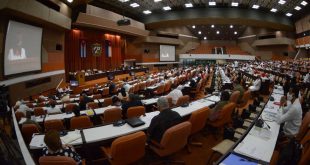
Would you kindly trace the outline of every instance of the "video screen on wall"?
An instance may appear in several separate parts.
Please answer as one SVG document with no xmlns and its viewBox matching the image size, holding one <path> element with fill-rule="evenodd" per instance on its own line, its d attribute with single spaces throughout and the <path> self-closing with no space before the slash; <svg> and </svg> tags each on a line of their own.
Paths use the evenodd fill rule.
<svg viewBox="0 0 310 165">
<path fill-rule="evenodd" d="M 41 70 L 41 55 L 42 33 L 42 28 L 22 23 L 10 20 L 8 24 L 5 43 L 4 66 L 4 75 L 6 76 L 21 73 Z"/>
<path fill-rule="evenodd" d="M 175 61 L 175 46 L 167 45 L 160 45 L 160 61 Z"/>
</svg>

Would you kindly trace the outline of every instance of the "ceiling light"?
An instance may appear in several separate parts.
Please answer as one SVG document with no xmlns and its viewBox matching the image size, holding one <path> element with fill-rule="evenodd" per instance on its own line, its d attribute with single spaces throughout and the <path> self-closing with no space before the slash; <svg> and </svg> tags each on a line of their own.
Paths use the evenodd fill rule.
<svg viewBox="0 0 310 165">
<path fill-rule="evenodd" d="M 167 10 L 165 11 L 170 10 L 171 10 L 171 7 L 167 6 L 166 6 L 162 8 L 164 9 L 162 10 Z"/>
<path fill-rule="evenodd" d="M 269 11 L 273 12 L 277 12 L 277 9 L 273 8 Z"/>
<path fill-rule="evenodd" d="M 154 2 L 159 2 L 163 0 L 161 0 L 154 0 Z"/>
<path fill-rule="evenodd" d="M 198 34 L 201 34 L 201 31 L 199 31 Z"/>
<path fill-rule="evenodd" d="M 214 28 L 216 26 L 212 25 L 211 24 L 211 28 Z"/>
<path fill-rule="evenodd" d="M 220 31 L 216 31 L 216 34 L 220 34 Z"/>
<path fill-rule="evenodd" d="M 209 2 L 209 6 L 216 6 L 216 2 Z"/>
<path fill-rule="evenodd" d="M 253 5 L 252 8 L 255 9 L 259 9 L 260 6 L 258 5 Z"/>
<path fill-rule="evenodd" d="M 206 37 L 202 38 L 205 40 L 208 38 Z"/>
<path fill-rule="evenodd" d="M 72 0 L 67 0 L 67 2 L 72 3 L 74 1 Z"/>
<path fill-rule="evenodd" d="M 282 5 L 286 3 L 287 2 L 283 0 L 279 0 L 278 3 Z"/>
<path fill-rule="evenodd" d="M 125 3 L 123 2 L 128 2 L 130 0 L 119 0 L 119 1 Z"/>
<path fill-rule="evenodd" d="M 238 2 L 233 2 L 232 1 L 231 6 L 237 7 L 239 4 Z"/>
<path fill-rule="evenodd" d="M 129 5 L 132 7 L 135 8 L 141 6 L 137 3 L 133 3 Z"/>
<path fill-rule="evenodd" d="M 294 9 L 296 10 L 300 10 L 302 8 L 298 6 L 297 5 Z"/>
<path fill-rule="evenodd" d="M 186 3 L 185 6 L 187 8 L 193 7 L 193 4 L 191 3 Z"/>
<path fill-rule="evenodd" d="M 153 13 L 149 10 L 144 10 L 143 13 L 146 14 L 150 14 Z"/>
<path fill-rule="evenodd" d="M 236 31 L 233 33 L 236 35 L 239 33 Z"/>
<path fill-rule="evenodd" d="M 233 25 L 230 25 L 230 28 L 233 28 Z"/>
<path fill-rule="evenodd" d="M 287 16 L 289 17 L 293 15 L 290 13 L 286 13 L 286 17 Z"/>
<path fill-rule="evenodd" d="M 195 29 L 197 27 L 194 25 L 192 25 L 192 28 Z"/>
<path fill-rule="evenodd" d="M 302 1 L 301 4 L 301 5 L 306 6 L 308 3 L 306 1 Z"/>
</svg>

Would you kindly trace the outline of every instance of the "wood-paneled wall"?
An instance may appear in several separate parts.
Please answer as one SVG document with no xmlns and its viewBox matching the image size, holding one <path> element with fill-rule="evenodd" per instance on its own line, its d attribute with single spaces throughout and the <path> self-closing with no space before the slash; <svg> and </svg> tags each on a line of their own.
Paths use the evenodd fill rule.
<svg viewBox="0 0 310 165">
<path fill-rule="evenodd" d="M 65 39 L 65 65 L 66 73 L 71 72 L 82 70 L 93 69 L 106 70 L 110 70 L 119 67 L 123 64 L 124 59 L 123 46 L 123 41 L 119 35 L 114 35 L 102 32 L 89 30 L 78 30 L 74 29 L 67 32 Z M 101 43 L 103 48 L 102 52 L 100 56 L 93 56 L 92 54 L 91 45 L 95 43 Z M 86 41 L 86 58 L 82 58 L 80 55 L 80 44 L 81 40 Z M 112 57 L 107 57 L 105 51 L 105 43 L 107 40 L 110 41 L 112 50 Z"/>
</svg>

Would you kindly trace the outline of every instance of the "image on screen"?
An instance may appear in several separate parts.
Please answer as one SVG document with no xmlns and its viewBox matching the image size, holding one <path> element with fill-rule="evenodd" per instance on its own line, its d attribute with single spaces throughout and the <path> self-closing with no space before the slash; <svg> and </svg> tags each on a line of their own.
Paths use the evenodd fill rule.
<svg viewBox="0 0 310 165">
<path fill-rule="evenodd" d="M 8 24 L 6 38 L 5 42 L 4 65 L 4 75 L 9 75 L 21 73 L 26 72 L 41 70 L 41 52 L 42 32 L 42 28 L 22 23 L 10 20 Z"/>
<path fill-rule="evenodd" d="M 175 61 L 175 46 L 167 45 L 160 45 L 160 61 Z"/>
</svg>

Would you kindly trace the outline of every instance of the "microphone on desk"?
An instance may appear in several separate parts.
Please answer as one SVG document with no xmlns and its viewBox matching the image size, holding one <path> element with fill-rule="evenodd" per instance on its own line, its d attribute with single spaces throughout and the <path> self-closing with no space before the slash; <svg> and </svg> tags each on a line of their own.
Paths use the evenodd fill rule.
<svg viewBox="0 0 310 165">
<path fill-rule="evenodd" d="M 263 124 L 265 123 L 269 130 L 270 128 L 270 127 L 267 123 L 263 118 L 260 118 L 256 121 L 255 126 L 256 126 L 260 128 L 263 128 Z"/>
</svg>

